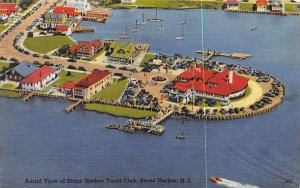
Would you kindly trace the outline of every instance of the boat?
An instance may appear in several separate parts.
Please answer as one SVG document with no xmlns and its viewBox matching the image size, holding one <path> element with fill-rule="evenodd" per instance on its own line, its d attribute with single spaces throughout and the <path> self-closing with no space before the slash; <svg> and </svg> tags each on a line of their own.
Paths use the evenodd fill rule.
<svg viewBox="0 0 300 188">
<path fill-rule="evenodd" d="M 176 139 L 184 140 L 185 138 L 183 134 L 183 131 L 181 134 L 176 136 Z"/>
<path fill-rule="evenodd" d="M 158 135 L 162 135 L 164 132 L 165 131 L 164 126 L 160 125 L 158 126 L 154 126 L 150 128 L 147 132 L 148 133 Z"/>
<path fill-rule="evenodd" d="M 120 125 L 114 124 L 110 124 L 105 127 L 108 129 L 119 129 Z"/>
<path fill-rule="evenodd" d="M 128 26 L 126 24 L 126 31 L 125 35 L 123 35 L 119 38 L 124 39 L 125 39 L 129 38 L 127 30 L 128 30 Z"/>
<path fill-rule="evenodd" d="M 183 26 L 182 29 L 181 36 L 177 37 L 176 36 L 176 40 L 183 40 L 184 39 L 183 32 Z"/>
<path fill-rule="evenodd" d="M 253 31 L 257 29 L 257 27 L 253 27 L 248 30 Z"/>
<path fill-rule="evenodd" d="M 140 30 L 138 28 L 138 20 L 136 18 L 136 25 L 134 29 L 132 29 L 133 34 L 135 32 L 139 32 Z"/>
<path fill-rule="evenodd" d="M 161 22 L 161 26 L 158 28 L 156 29 L 160 30 L 164 30 L 163 24 Z"/>
<path fill-rule="evenodd" d="M 146 24 L 144 14 L 143 12 L 142 17 L 142 21 L 143 22 L 139 23 L 143 25 Z"/>
<path fill-rule="evenodd" d="M 187 22 L 186 13 L 186 9 L 185 11 L 185 17 L 184 21 L 181 22 L 182 25 L 189 23 Z"/>
<path fill-rule="evenodd" d="M 212 176 L 214 177 L 209 177 L 209 179 L 213 182 L 222 182 L 222 179 L 218 177 L 216 177 Z"/>
<path fill-rule="evenodd" d="M 156 17 L 154 18 L 150 18 L 146 20 L 149 22 L 161 22 L 165 20 L 158 18 L 157 5 L 156 7 Z"/>
<path fill-rule="evenodd" d="M 128 12 L 132 12 L 136 10 L 137 8 L 137 6 L 135 6 L 135 7 L 128 10 Z"/>
</svg>

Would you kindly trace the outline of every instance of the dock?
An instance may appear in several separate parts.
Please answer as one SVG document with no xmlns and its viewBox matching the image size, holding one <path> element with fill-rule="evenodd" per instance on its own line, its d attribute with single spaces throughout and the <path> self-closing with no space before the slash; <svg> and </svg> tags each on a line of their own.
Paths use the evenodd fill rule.
<svg viewBox="0 0 300 188">
<path fill-rule="evenodd" d="M 37 92 L 32 92 L 27 95 L 25 97 L 24 95 L 23 102 L 26 102 L 30 100 L 36 93 Z"/>
<path fill-rule="evenodd" d="M 76 102 L 71 104 L 65 108 L 65 112 L 70 112 L 74 110 L 79 104 L 83 103 L 83 100 L 77 100 Z"/>
<path fill-rule="evenodd" d="M 170 110 L 170 111 L 163 115 L 158 119 L 154 121 L 153 120 L 153 125 L 158 125 L 159 124 L 173 114 L 173 110 Z"/>
<path fill-rule="evenodd" d="M 72 32 L 75 33 L 83 33 L 94 32 L 95 29 L 94 28 L 82 27 L 75 27 Z"/>
<path fill-rule="evenodd" d="M 222 52 L 220 51 L 196 51 L 196 53 L 206 55 L 204 56 L 208 56 L 204 59 L 204 61 L 208 61 L 214 57 L 215 56 L 229 57 L 232 58 L 236 59 L 243 60 L 247 58 L 250 58 L 251 56 L 252 55 L 241 53 L 230 53 L 232 54 Z"/>
</svg>

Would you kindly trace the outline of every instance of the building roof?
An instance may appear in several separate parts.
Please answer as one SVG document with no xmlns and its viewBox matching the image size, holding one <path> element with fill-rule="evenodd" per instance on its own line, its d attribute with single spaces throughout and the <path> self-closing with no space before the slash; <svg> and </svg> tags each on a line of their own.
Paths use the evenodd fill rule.
<svg viewBox="0 0 300 188">
<path fill-rule="evenodd" d="M 68 50 L 73 52 L 84 53 L 92 54 L 94 52 L 94 48 L 98 49 L 100 48 L 102 44 L 100 40 L 96 39 L 90 42 L 85 41 L 81 41 L 76 45 L 71 46 Z"/>
<path fill-rule="evenodd" d="M 53 13 L 59 14 L 63 14 L 70 15 L 78 16 L 80 15 L 80 11 L 79 13 L 76 8 L 72 7 L 62 6 L 56 6 L 53 11 Z"/>
<path fill-rule="evenodd" d="M 176 83 L 173 87 L 173 89 L 180 91 L 185 92 L 189 90 L 195 90 L 199 92 L 203 92 L 221 96 L 227 96 L 232 93 L 235 93 L 242 90 L 246 88 L 248 84 L 248 79 L 238 75 L 234 73 L 232 75 L 232 83 L 229 83 L 229 79 L 228 77 L 229 71 L 230 70 L 226 69 L 222 72 L 216 72 L 208 70 L 207 69 L 204 73 L 210 76 L 206 76 L 196 79 L 195 77 L 199 75 L 195 75 L 194 79 L 193 78 L 192 73 L 194 68 L 192 68 L 191 68 L 186 71 L 177 77 L 181 78 L 179 77 L 182 75 L 187 76 L 188 73 L 190 75 L 189 78 L 186 82 L 176 82 Z M 202 68 L 195 68 L 196 69 L 205 70 Z"/>
<path fill-rule="evenodd" d="M 102 71 L 99 70 L 92 72 L 92 74 L 88 75 L 82 79 L 77 83 L 76 82 L 75 88 L 81 88 L 85 89 L 88 88 L 93 85 L 100 81 L 109 75 L 112 74 L 111 72 L 107 71 Z"/>
<path fill-rule="evenodd" d="M 267 0 L 256 0 L 256 5 L 261 6 L 267 6 L 268 4 Z"/>
<path fill-rule="evenodd" d="M 57 25 L 56 27 L 56 31 L 68 31 L 69 27 L 64 25 Z"/>
<path fill-rule="evenodd" d="M 0 9 L 0 14 L 11 15 L 14 11 L 7 9 Z"/>
<path fill-rule="evenodd" d="M 60 14 L 48 12 L 44 14 L 44 19 L 63 19 L 64 15 L 65 14 Z"/>
<path fill-rule="evenodd" d="M 237 0 L 227 0 L 226 3 L 228 5 L 235 5 L 239 4 L 239 1 Z"/>
<path fill-rule="evenodd" d="M 23 77 L 25 77 L 29 75 L 38 69 L 39 68 L 34 65 L 29 63 L 30 62 L 24 61 L 24 62 L 12 68 L 12 70 L 16 71 L 19 74 Z"/>
<path fill-rule="evenodd" d="M 60 86 L 60 88 L 69 89 L 73 89 L 75 87 L 76 83 L 72 81 L 68 81 L 64 83 Z"/>
<path fill-rule="evenodd" d="M 16 12 L 21 8 L 19 7 L 15 4 L 4 3 L 0 3 L 0 9 L 3 10 L 10 10 L 14 12 Z"/>
<path fill-rule="evenodd" d="M 26 83 L 31 84 L 37 83 L 37 82 L 42 80 L 55 71 L 52 67 L 46 66 L 44 66 L 39 69 L 35 71 L 28 76 L 22 80 L 21 81 L 22 83 Z"/>
</svg>

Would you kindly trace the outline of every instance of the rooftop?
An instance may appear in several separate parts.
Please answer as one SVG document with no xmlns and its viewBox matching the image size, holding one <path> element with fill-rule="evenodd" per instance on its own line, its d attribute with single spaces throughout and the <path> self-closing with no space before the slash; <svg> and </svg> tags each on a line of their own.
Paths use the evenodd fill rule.
<svg viewBox="0 0 300 188">
<path fill-rule="evenodd" d="M 22 80 L 20 81 L 23 83 L 28 83 L 30 84 L 37 83 L 37 82 L 42 80 L 55 71 L 54 70 L 52 67 L 47 66 L 43 66 L 43 67 L 35 71 L 28 76 Z"/>
<path fill-rule="evenodd" d="M 116 42 L 112 42 L 110 46 L 110 48 L 113 48 L 114 49 L 112 54 L 109 56 L 113 57 L 120 58 L 130 59 L 132 55 L 132 54 L 134 51 L 135 45 L 131 43 L 125 44 L 120 43 Z"/>
<path fill-rule="evenodd" d="M 30 62 L 25 61 L 24 62 L 12 68 L 12 70 L 16 71 L 19 74 L 23 77 L 26 77 L 27 76 L 33 72 L 37 70 L 38 70 L 38 66 L 37 68 L 35 65 L 28 63 Z"/>
<path fill-rule="evenodd" d="M 80 80 L 79 82 L 75 84 L 75 88 L 84 88 L 84 89 L 88 88 L 93 85 L 100 81 L 109 75 L 112 74 L 111 72 L 107 71 L 102 71 L 98 70 L 93 72 L 91 72 L 93 73 L 89 75 Z"/>
</svg>

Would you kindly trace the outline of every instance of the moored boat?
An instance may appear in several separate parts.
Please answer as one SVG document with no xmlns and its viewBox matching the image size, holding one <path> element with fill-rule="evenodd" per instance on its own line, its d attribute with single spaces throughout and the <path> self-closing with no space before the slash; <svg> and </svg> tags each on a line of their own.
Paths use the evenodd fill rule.
<svg viewBox="0 0 300 188">
<path fill-rule="evenodd" d="M 108 129 L 119 129 L 120 125 L 114 124 L 110 124 L 105 127 Z"/>
</svg>

